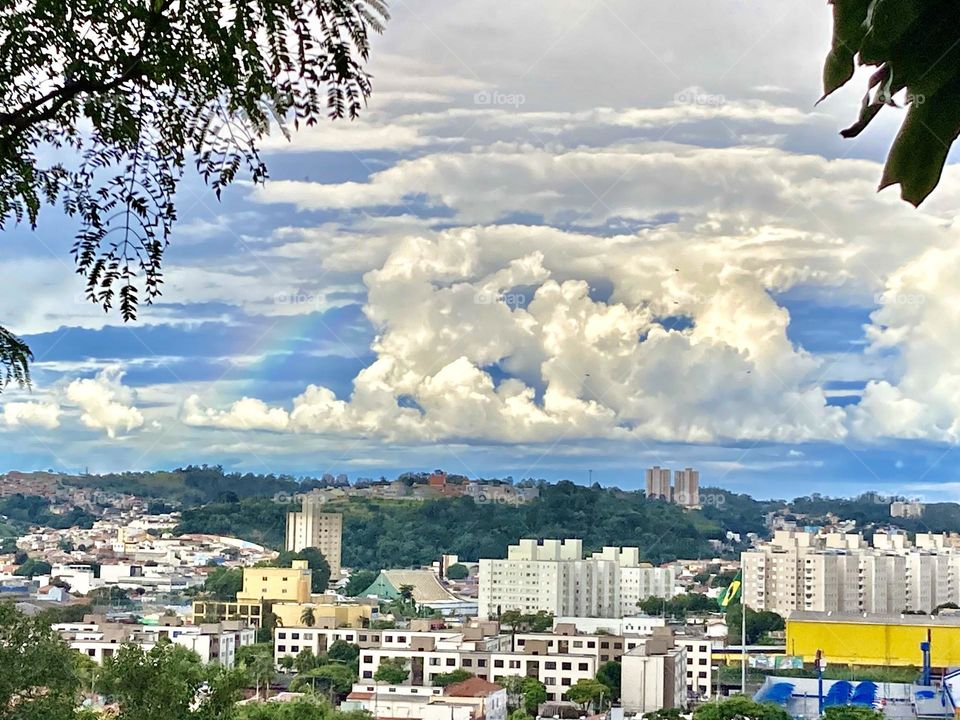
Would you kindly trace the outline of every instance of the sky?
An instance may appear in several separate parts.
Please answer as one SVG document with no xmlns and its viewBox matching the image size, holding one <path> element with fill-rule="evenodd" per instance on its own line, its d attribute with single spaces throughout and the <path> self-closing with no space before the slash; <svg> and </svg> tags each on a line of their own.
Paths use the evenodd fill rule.
<svg viewBox="0 0 960 720">
<path fill-rule="evenodd" d="M 525 0 L 392 1 L 390 22 L 372 50 L 373 97 L 360 121 L 322 124 L 286 140 L 277 132 L 265 144 L 271 179 L 262 187 L 237 182 L 218 200 L 189 173 L 178 194 L 179 217 L 166 258 L 164 295 L 130 324 L 87 303 L 69 254 L 74 227 L 58 210 L 45 210 L 36 232 L 21 227 L 6 235 L 0 255 L 0 320 L 35 350 L 34 387 L 0 394 L 0 469 L 108 472 L 207 463 L 250 472 L 371 477 L 438 468 L 472 477 L 541 477 L 640 488 L 646 466 L 698 467 L 702 483 L 766 498 L 875 491 L 930 501 L 960 499 L 960 246 L 956 222 L 960 185 L 954 152 L 938 191 L 917 211 L 899 199 L 896 188 L 876 193 L 882 162 L 904 111 L 887 107 L 860 138 L 844 141 L 837 133 L 855 120 L 867 74 L 818 105 L 820 72 L 831 34 L 826 3 L 728 0 Z"/>
</svg>

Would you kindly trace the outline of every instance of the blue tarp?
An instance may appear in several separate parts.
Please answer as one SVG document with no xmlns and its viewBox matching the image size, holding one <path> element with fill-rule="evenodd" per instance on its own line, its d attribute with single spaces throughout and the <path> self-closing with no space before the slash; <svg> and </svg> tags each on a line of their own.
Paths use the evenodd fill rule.
<svg viewBox="0 0 960 720">
<path fill-rule="evenodd" d="M 853 688 L 852 684 L 845 680 L 841 680 L 834 683 L 830 688 L 824 701 L 824 706 L 827 707 L 835 705 L 846 705 L 850 700 Z"/>
<path fill-rule="evenodd" d="M 774 703 L 781 705 L 786 705 L 792 695 L 795 686 L 791 683 L 783 682 L 774 683 L 760 690 L 754 697 L 755 701 Z"/>
<path fill-rule="evenodd" d="M 869 681 L 863 681 L 858 684 L 853 692 L 850 702 L 856 705 L 871 705 L 876 701 L 878 688 L 876 683 Z"/>
</svg>

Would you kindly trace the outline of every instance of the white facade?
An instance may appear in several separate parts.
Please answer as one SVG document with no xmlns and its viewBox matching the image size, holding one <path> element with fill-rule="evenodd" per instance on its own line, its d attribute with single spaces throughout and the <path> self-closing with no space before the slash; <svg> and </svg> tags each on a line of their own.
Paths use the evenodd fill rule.
<svg viewBox="0 0 960 720">
<path fill-rule="evenodd" d="M 960 604 L 960 551 L 942 535 L 918 534 L 916 545 L 911 545 L 904 534 L 876 534 L 871 545 L 866 544 L 860 535 L 832 533 L 824 535 L 795 531 L 777 531 L 772 542 L 742 553 L 744 595 L 748 606 L 760 610 L 770 610 L 786 615 L 795 610 L 898 614 L 906 610 L 930 612 L 943 603 L 951 602 Z"/>
<path fill-rule="evenodd" d="M 686 662 L 683 649 L 672 648 L 658 652 L 648 647 L 638 647 L 621 658 L 622 668 L 621 702 L 625 713 L 640 715 L 666 708 L 686 708 L 686 686 L 684 681 Z"/>
<path fill-rule="evenodd" d="M 338 513 L 326 513 L 319 511 L 323 503 L 317 498 L 307 495 L 303 500 L 301 512 L 287 512 L 286 525 L 286 550 L 296 552 L 308 547 L 315 547 L 322 553 L 330 568 L 332 581 L 338 580 L 341 572 L 342 538 L 342 515 Z"/>
<path fill-rule="evenodd" d="M 105 659 L 112 656 L 125 644 L 136 645 L 148 652 L 163 639 L 185 647 L 196 653 L 204 663 L 215 662 L 225 667 L 233 667 L 238 647 L 254 644 L 256 637 L 256 629 L 247 627 L 229 627 L 222 624 L 195 626 L 147 626 L 92 622 L 57 624 L 52 626 L 71 647 L 99 664 Z"/>
<path fill-rule="evenodd" d="M 650 596 L 673 597 L 676 571 L 672 568 L 655 568 L 639 561 L 639 549 L 608 547 L 584 560 L 581 540 L 545 540 L 541 543 L 525 538 L 518 545 L 509 546 L 507 559 L 480 559 L 478 615 L 483 618 L 496 618 L 505 610 L 519 610 L 524 613 L 548 612 L 556 616 L 616 618 L 635 613 L 638 601 Z"/>
</svg>

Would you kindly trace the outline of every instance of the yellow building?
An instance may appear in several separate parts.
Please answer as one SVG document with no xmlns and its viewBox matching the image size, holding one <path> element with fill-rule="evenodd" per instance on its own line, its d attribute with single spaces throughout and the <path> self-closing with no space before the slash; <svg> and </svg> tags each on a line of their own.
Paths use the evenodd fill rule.
<svg viewBox="0 0 960 720">
<path fill-rule="evenodd" d="M 922 666 L 920 643 L 926 640 L 929 629 L 931 637 L 931 663 L 933 667 L 960 666 L 960 615 L 943 614 L 938 616 L 916 615 L 860 615 L 798 611 L 789 616 L 786 623 L 786 653 L 802 656 L 805 662 L 813 662 L 819 649 L 828 664 L 867 665 Z"/>
<path fill-rule="evenodd" d="M 274 603 L 271 610 L 276 616 L 280 625 L 284 627 L 298 627 L 304 624 L 301 619 L 306 609 L 312 609 L 314 616 L 314 626 L 322 628 L 337 628 L 344 627 L 359 628 L 369 626 L 372 615 L 372 607 L 368 605 L 354 604 L 308 603 Z"/>
<path fill-rule="evenodd" d="M 311 594 L 311 581 L 312 573 L 306 560 L 292 560 L 292 568 L 260 567 L 244 568 L 242 589 L 237 595 L 237 602 L 242 603 L 283 602 L 309 602 Z"/>
<path fill-rule="evenodd" d="M 217 622 L 227 620 L 245 620 L 249 625 L 260 628 L 265 612 L 263 604 L 259 602 L 237 602 L 210 600 L 195 600 L 192 604 L 192 624 L 197 625 L 206 622 Z"/>
</svg>

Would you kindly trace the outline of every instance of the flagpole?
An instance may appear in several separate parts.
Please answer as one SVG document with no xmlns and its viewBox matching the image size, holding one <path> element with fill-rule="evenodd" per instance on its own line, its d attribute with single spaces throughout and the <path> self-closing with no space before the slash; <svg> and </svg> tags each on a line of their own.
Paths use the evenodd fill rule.
<svg viewBox="0 0 960 720">
<path fill-rule="evenodd" d="M 746 696 L 746 610 L 745 597 L 741 588 L 741 605 L 742 609 L 741 628 L 741 693 Z"/>
</svg>

